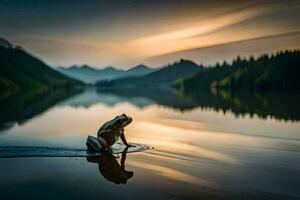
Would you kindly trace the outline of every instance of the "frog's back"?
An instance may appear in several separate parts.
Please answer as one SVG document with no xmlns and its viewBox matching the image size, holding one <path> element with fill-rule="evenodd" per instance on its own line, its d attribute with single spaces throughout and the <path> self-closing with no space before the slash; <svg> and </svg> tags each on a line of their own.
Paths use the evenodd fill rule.
<svg viewBox="0 0 300 200">
<path fill-rule="evenodd" d="M 102 125 L 98 131 L 97 135 L 100 136 L 102 136 L 102 133 L 108 131 L 112 130 L 113 129 L 114 119 L 111 120 L 106 122 Z"/>
<path fill-rule="evenodd" d="M 107 130 L 109 127 L 111 123 L 111 120 L 106 122 L 100 127 L 99 131 Z"/>
</svg>

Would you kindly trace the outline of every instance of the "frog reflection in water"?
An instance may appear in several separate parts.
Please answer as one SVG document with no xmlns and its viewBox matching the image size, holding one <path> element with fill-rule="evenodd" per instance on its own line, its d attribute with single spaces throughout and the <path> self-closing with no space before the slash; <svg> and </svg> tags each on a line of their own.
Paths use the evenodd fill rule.
<svg viewBox="0 0 300 200">
<path fill-rule="evenodd" d="M 97 156 L 87 157 L 87 161 L 90 162 L 94 163 L 98 163 L 98 169 L 101 175 L 106 179 L 116 184 L 126 184 L 128 179 L 132 178 L 134 173 L 130 171 L 125 170 L 125 165 L 126 155 L 128 148 L 127 146 L 123 151 L 121 159 L 121 165 L 117 160 L 117 159 L 114 155 L 108 154 L 104 154 L 100 156 Z"/>
<path fill-rule="evenodd" d="M 132 118 L 126 115 L 127 114 L 124 114 L 117 116 L 113 119 L 104 123 L 100 128 L 97 133 L 97 138 L 92 136 L 88 136 L 86 144 L 87 144 L 89 150 L 100 151 L 106 150 L 116 143 L 119 139 L 120 138 L 127 147 L 134 147 L 134 145 L 131 145 L 127 143 L 124 132 L 124 128 L 132 122 Z"/>
</svg>

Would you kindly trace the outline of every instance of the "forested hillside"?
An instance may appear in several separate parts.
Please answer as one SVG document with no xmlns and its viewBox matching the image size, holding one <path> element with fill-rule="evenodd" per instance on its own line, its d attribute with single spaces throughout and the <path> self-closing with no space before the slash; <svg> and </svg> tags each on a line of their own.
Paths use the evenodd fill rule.
<svg viewBox="0 0 300 200">
<path fill-rule="evenodd" d="M 45 63 L 29 54 L 20 48 L 15 48 L 0 46 L 0 93 L 13 92 L 24 90 L 44 90 L 52 88 L 65 88 L 77 86 L 81 86 L 83 84 L 81 82 L 65 76 L 54 70 L 45 64 Z"/>
<path fill-rule="evenodd" d="M 225 62 L 222 64 L 216 64 L 215 66 L 208 68 L 203 68 L 202 71 L 191 77 L 185 78 L 178 80 L 176 84 L 178 88 L 186 91 L 191 90 L 199 90 L 215 88 L 220 89 L 228 89 L 232 91 L 243 91 L 266 90 L 300 90 L 300 69 L 299 65 L 300 61 L 300 53 L 299 49 L 294 51 L 290 51 L 280 52 L 274 55 L 263 55 L 255 59 L 252 57 L 245 59 L 238 57 L 230 64 Z"/>
</svg>

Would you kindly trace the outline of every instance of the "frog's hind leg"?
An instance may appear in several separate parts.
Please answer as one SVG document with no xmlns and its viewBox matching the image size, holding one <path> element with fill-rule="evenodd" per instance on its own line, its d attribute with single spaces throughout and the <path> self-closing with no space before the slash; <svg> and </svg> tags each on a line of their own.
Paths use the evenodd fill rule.
<svg viewBox="0 0 300 200">
<path fill-rule="evenodd" d="M 88 136 L 86 143 L 88 150 L 94 151 L 98 151 L 98 152 L 103 150 L 103 146 L 102 145 L 97 138 L 92 136 Z"/>
<path fill-rule="evenodd" d="M 86 142 L 87 150 L 89 151 L 93 151 L 93 149 L 89 142 Z"/>
</svg>

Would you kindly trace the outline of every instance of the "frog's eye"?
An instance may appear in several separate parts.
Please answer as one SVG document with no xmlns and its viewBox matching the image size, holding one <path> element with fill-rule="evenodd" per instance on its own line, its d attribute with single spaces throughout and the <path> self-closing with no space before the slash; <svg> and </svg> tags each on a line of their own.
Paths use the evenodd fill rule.
<svg viewBox="0 0 300 200">
<path fill-rule="evenodd" d="M 123 117 L 127 117 L 127 115 L 126 114 L 122 114 Z"/>
</svg>

